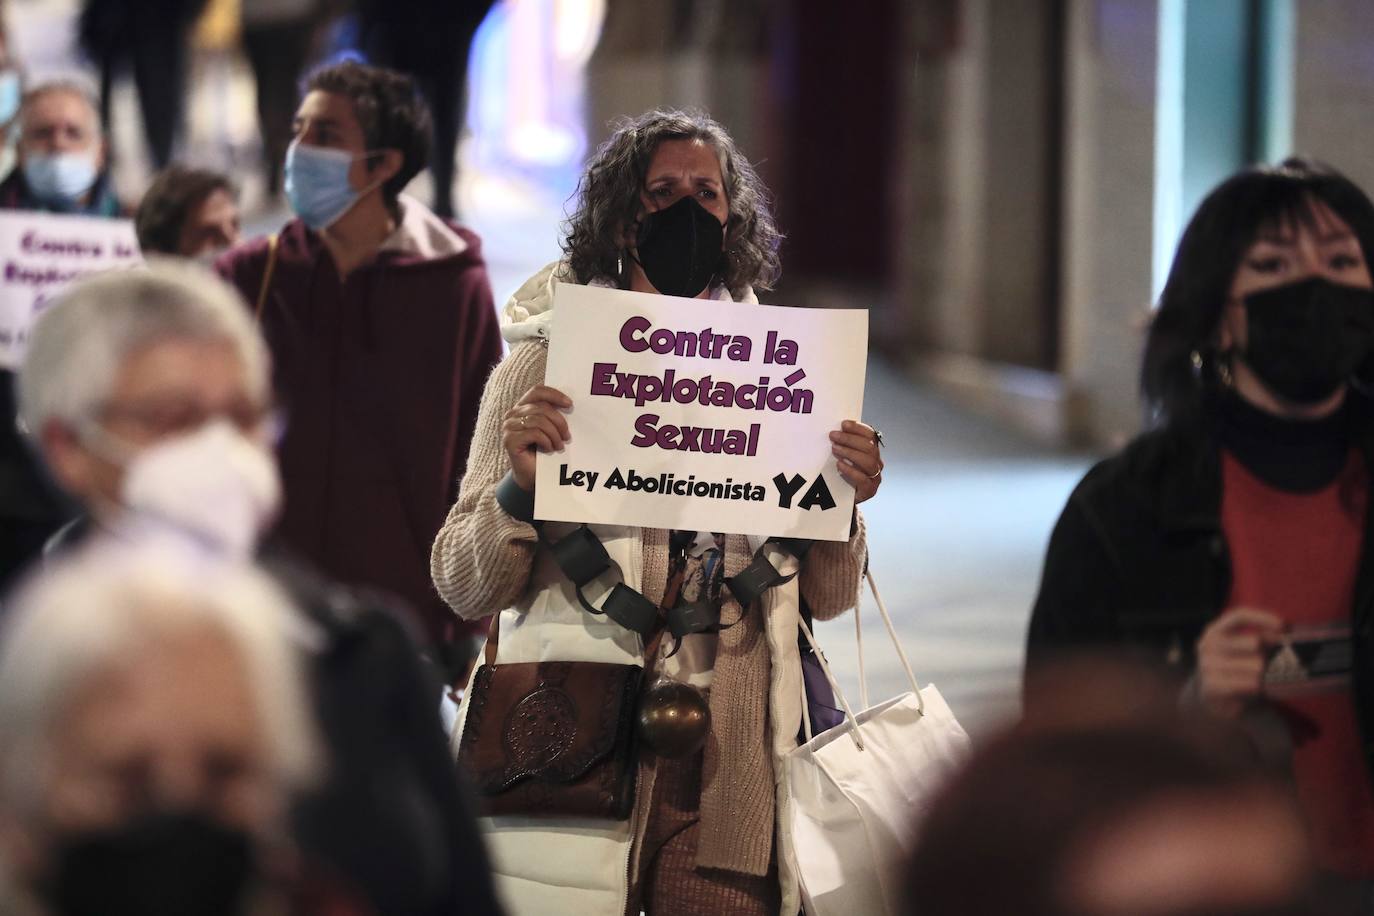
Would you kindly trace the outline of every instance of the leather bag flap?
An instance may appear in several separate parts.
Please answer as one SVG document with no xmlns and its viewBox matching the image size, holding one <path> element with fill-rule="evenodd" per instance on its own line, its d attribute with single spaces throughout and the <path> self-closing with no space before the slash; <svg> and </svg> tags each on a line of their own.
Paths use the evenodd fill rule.
<svg viewBox="0 0 1374 916">
<path fill-rule="evenodd" d="M 468 712 L 458 756 L 484 796 L 498 795 L 527 780 L 562 785 L 573 784 L 630 737 L 642 673 L 640 666 L 557 661 L 481 666 L 473 680 Z"/>
</svg>

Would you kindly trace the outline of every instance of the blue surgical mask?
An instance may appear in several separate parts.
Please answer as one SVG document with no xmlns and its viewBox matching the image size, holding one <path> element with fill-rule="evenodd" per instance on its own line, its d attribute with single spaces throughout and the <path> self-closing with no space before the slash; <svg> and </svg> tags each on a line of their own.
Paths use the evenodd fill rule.
<svg viewBox="0 0 1374 916">
<path fill-rule="evenodd" d="M 330 226 L 345 214 L 359 199 L 383 182 L 379 181 L 361 190 L 354 189 L 348 179 L 352 162 L 374 154 L 353 155 L 346 151 L 293 142 L 288 149 L 284 169 L 285 192 L 293 210 L 309 227 L 318 231 Z"/>
<path fill-rule="evenodd" d="M 33 154 L 26 156 L 23 165 L 24 177 L 30 189 L 39 200 L 49 204 L 67 206 L 74 204 L 94 186 L 98 177 L 98 171 L 95 154 L 90 152 L 71 152 L 52 154 Z"/>
<path fill-rule="evenodd" d="M 22 97 L 22 83 L 18 71 L 11 69 L 0 71 L 0 124 L 8 124 L 18 113 Z"/>
</svg>

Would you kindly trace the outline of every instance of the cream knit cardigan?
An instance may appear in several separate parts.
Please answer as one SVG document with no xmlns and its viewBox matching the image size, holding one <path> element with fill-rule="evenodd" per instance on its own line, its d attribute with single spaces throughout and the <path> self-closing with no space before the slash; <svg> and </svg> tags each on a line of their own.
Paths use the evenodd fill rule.
<svg viewBox="0 0 1374 916">
<path fill-rule="evenodd" d="M 505 311 L 526 329 L 506 337 L 518 341 L 487 382 L 459 497 L 433 545 L 432 571 L 437 590 L 462 618 L 476 619 L 510 608 L 529 586 L 536 551 L 542 550 L 533 526 L 510 517 L 495 501 L 495 486 L 511 467 L 501 441 L 501 423 L 506 412 L 532 387 L 543 383 L 547 356 L 547 302 L 537 315 L 539 330 L 531 334 L 528 305 L 519 291 Z M 711 691 L 712 734 L 706 750 L 701 793 L 701 832 L 696 864 L 754 875 L 766 875 L 772 856 L 776 820 L 773 764 L 767 734 L 771 658 L 757 606 L 735 626 L 721 632 Z M 856 605 L 866 554 L 866 539 L 861 515 L 849 542 L 815 542 L 799 574 L 800 592 L 817 620 L 829 619 Z M 656 604 L 662 600 L 668 564 L 667 531 L 641 528 L 643 594 Z M 752 557 L 746 537 L 731 534 L 726 541 L 726 576 L 740 572 Z M 726 622 L 738 618 L 740 606 L 727 596 L 721 615 Z M 640 800 L 649 795 L 641 783 Z"/>
</svg>

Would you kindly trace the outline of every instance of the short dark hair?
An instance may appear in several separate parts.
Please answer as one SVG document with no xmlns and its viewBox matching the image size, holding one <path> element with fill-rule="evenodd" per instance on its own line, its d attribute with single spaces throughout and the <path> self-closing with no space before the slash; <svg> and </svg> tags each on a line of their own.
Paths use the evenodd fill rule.
<svg viewBox="0 0 1374 916">
<path fill-rule="evenodd" d="M 391 205 L 403 189 L 428 164 L 432 143 L 433 128 L 431 114 L 413 79 L 397 71 L 348 61 L 316 69 L 307 79 L 306 91 L 320 91 L 345 96 L 351 101 L 369 151 L 395 149 L 403 155 L 401 169 L 382 186 L 383 197 Z"/>
<path fill-rule="evenodd" d="M 1374 205 L 1360 188 L 1336 170 L 1314 160 L 1291 158 L 1277 166 L 1246 169 L 1223 182 L 1205 198 L 1184 230 L 1147 336 L 1139 382 L 1149 421 L 1154 424 L 1184 422 L 1198 419 L 1217 390 L 1216 366 L 1221 357 L 1212 343 L 1236 272 L 1244 255 L 1261 230 L 1269 226 L 1311 222 L 1313 202 L 1320 202 L 1347 223 L 1357 238 L 1367 263 L 1374 267 Z M 1194 353 L 1202 364 L 1195 365 Z"/>
<path fill-rule="evenodd" d="M 214 191 L 222 190 L 234 197 L 238 194 L 229 176 L 212 170 L 172 165 L 156 175 L 142 198 L 135 216 L 135 227 L 139 245 L 144 252 L 154 252 L 174 255 L 178 253 L 181 232 L 188 216 Z"/>
</svg>

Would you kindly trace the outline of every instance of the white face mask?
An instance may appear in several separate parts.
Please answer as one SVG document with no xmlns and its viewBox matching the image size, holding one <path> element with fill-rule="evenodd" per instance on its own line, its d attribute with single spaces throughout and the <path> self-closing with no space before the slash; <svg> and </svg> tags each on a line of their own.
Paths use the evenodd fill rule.
<svg viewBox="0 0 1374 916">
<path fill-rule="evenodd" d="M 251 441 L 227 420 L 217 419 L 186 435 L 162 441 L 138 451 L 126 465 L 121 495 L 125 508 L 148 519 L 169 524 L 216 549 L 241 557 L 253 552 L 258 539 L 275 518 L 281 504 L 281 483 L 275 459 L 265 446 Z"/>
</svg>

